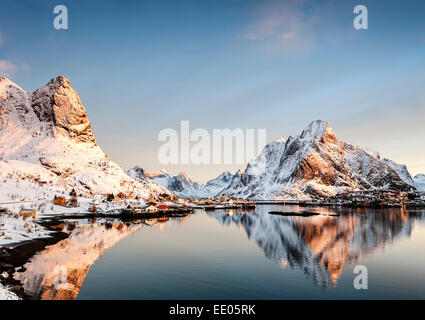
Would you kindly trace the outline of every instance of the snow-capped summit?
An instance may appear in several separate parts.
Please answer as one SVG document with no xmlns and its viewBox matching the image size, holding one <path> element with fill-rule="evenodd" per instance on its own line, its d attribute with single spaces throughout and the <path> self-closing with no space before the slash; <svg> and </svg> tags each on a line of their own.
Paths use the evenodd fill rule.
<svg viewBox="0 0 425 320">
<path fill-rule="evenodd" d="M 152 193 L 169 192 L 160 186 L 143 184 L 131 178 L 114 162 L 109 159 L 97 144 L 88 116 L 79 96 L 72 87 L 69 80 L 62 75 L 51 80 L 48 84 L 32 93 L 28 93 L 7 78 L 0 79 L 0 168 L 1 176 L 43 184 L 45 188 L 57 191 L 75 188 L 78 193 L 91 195 L 122 192 L 131 193 L 147 199 Z"/>
<path fill-rule="evenodd" d="M 333 130 L 330 126 L 328 122 L 323 120 L 316 120 L 312 122 L 311 122 L 309 126 L 305 129 L 303 131 L 300 138 L 305 140 L 309 140 L 314 139 L 323 143 L 330 142 L 336 143 L 338 140 Z"/>
<path fill-rule="evenodd" d="M 342 191 L 351 190 L 382 188 L 401 190 L 408 190 L 413 188 L 408 181 L 410 176 L 405 168 L 389 162 L 380 160 L 369 152 L 338 139 L 327 121 L 317 120 L 309 124 L 299 136 L 290 137 L 285 141 L 281 139 L 266 145 L 262 153 L 248 164 L 241 176 L 225 190 L 223 194 L 236 197 L 262 199 L 309 199 L 320 196 L 330 196 Z"/>
</svg>

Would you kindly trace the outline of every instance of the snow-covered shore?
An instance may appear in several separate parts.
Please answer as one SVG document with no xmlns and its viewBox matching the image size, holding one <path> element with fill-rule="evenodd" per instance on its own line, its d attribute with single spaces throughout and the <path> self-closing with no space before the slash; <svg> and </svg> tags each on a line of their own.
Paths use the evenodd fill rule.
<svg viewBox="0 0 425 320">
<path fill-rule="evenodd" d="M 16 294 L 10 291 L 0 283 L 0 300 L 21 300 Z"/>
<path fill-rule="evenodd" d="M 80 213 L 85 213 L 89 214 L 88 208 L 93 205 L 93 199 L 80 198 L 78 198 L 79 206 L 70 208 L 56 205 L 53 204 L 52 200 L 42 200 L 23 202 L 14 202 L 0 203 L 0 247 L 28 240 L 48 237 L 51 232 L 43 227 L 38 223 L 40 220 L 60 215 Z M 96 206 L 98 212 L 106 213 L 115 209 L 123 209 L 129 205 L 134 206 L 142 206 L 146 203 L 142 201 L 130 200 L 124 200 L 120 203 L 108 202 L 104 202 L 100 201 Z M 24 218 L 19 215 L 19 211 L 23 208 L 29 208 L 34 209 L 37 213 L 36 218 Z"/>
<path fill-rule="evenodd" d="M 0 247 L 7 244 L 20 242 L 33 239 L 48 237 L 50 232 L 41 226 L 32 219 L 26 219 L 8 210 L 6 211 L 0 212 Z"/>
<path fill-rule="evenodd" d="M 66 207 L 58 205 L 54 205 L 53 201 L 54 195 L 70 198 L 69 194 L 63 191 L 55 191 L 48 188 L 39 188 L 38 185 L 28 181 L 18 181 L 5 177 L 1 177 L 2 181 L 0 188 L 0 249 L 5 246 L 12 247 L 19 243 L 26 241 L 51 237 L 52 231 L 47 229 L 40 224 L 42 220 L 51 218 L 56 216 L 79 213 L 89 213 L 88 210 L 95 201 L 97 210 L 104 213 L 116 209 L 122 209 L 129 205 L 134 206 L 142 206 L 146 203 L 142 200 L 125 199 L 117 203 L 104 201 L 105 196 L 98 196 L 93 198 L 77 197 L 78 203 L 78 207 Z M 0 283 L 0 300 L 20 299 L 17 295 Z M 36 211 L 36 218 L 25 218 L 19 215 L 21 209 L 30 209 Z"/>
</svg>

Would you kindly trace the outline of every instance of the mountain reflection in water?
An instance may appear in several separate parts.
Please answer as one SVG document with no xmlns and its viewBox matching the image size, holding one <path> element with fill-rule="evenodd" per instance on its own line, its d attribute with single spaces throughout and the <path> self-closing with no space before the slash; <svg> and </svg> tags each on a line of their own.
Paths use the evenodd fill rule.
<svg viewBox="0 0 425 320">
<path fill-rule="evenodd" d="M 365 256 L 377 258 L 376 251 L 385 247 L 391 247 L 392 242 L 412 237 L 414 227 L 422 235 L 425 210 L 380 209 L 338 209 L 289 206 L 259 205 L 256 210 L 200 211 L 183 218 L 139 220 L 130 224 L 115 220 L 80 220 L 65 222 L 63 231 L 69 233 L 69 237 L 40 251 L 24 266 L 26 270 L 22 273 L 15 273 L 15 278 L 21 281 L 26 293 L 34 299 L 119 298 L 170 298 L 193 297 L 265 298 L 292 297 L 290 287 L 296 298 L 312 292 L 318 297 L 323 298 L 317 291 L 331 295 L 341 288 L 350 296 L 356 294 L 346 288 L 353 282 L 344 284 L 343 270 L 347 263 L 362 263 Z M 415 280 L 421 267 L 415 255 L 415 248 L 421 245 L 421 237 L 415 237 L 415 243 L 407 245 L 408 251 L 404 257 L 409 264 L 403 264 Z M 268 211 L 306 211 L 321 213 L 317 216 L 303 217 L 270 215 Z M 411 296 L 418 296 L 417 282 L 404 273 L 394 273 L 403 276 L 408 290 L 413 290 Z M 313 283 L 307 280 L 313 287 L 319 286 L 318 290 L 309 289 L 302 274 L 283 271 L 269 262 L 276 262 L 280 267 L 302 271 Z M 397 264 L 400 255 L 394 252 L 389 258 L 378 263 L 379 272 L 387 263 Z M 384 294 L 388 292 L 387 285 L 393 278 L 384 278 L 379 282 L 375 275 L 375 286 L 383 285 Z M 103 256 L 93 269 L 93 264 L 109 249 L 111 254 Z M 66 282 L 60 276 L 62 270 L 66 271 Z M 126 273 L 120 272 L 120 266 L 126 266 Z M 260 248 L 268 259 L 259 259 L 262 255 Z M 325 289 L 338 287 L 334 290 L 323 291 L 320 287 Z M 121 239 L 121 244 L 111 249 Z M 233 225 L 237 228 L 222 228 Z M 251 241 L 246 241 L 245 232 Z M 121 287 L 126 291 L 115 290 Z M 410 298 L 409 291 L 404 292 Z"/>
<path fill-rule="evenodd" d="M 423 218 L 423 213 L 418 213 L 404 209 L 388 209 L 382 210 L 360 209 L 338 209 L 314 208 L 310 210 L 322 214 L 318 216 L 306 217 L 281 216 L 271 215 L 267 212 L 274 210 L 274 206 L 258 206 L 255 214 L 235 211 L 222 212 L 208 211 L 208 215 L 215 218 L 223 225 L 235 224 L 245 229 L 249 239 L 255 240 L 258 246 L 262 248 L 266 257 L 280 264 L 282 268 L 300 269 L 317 284 L 324 288 L 335 287 L 343 269 L 345 263 L 353 263 L 359 261 L 363 256 L 373 254 L 373 252 L 398 238 L 410 236 L 414 220 L 419 216 Z M 298 208 L 301 212 L 307 208 Z M 295 210 L 292 206 L 289 210 Z"/>
<path fill-rule="evenodd" d="M 71 222 L 65 222 L 63 231 L 69 233 L 69 238 L 63 240 L 54 245 L 46 247 L 44 250 L 38 253 L 24 266 L 27 271 L 15 274 L 15 279 L 20 280 L 26 293 L 34 299 L 51 300 L 75 299 L 78 294 L 86 276 L 91 266 L 106 250 L 114 245 L 123 238 L 140 228 L 141 224 L 136 224 L 128 225 L 119 221 L 108 222 L 106 221 L 100 222 L 85 220 Z"/>
</svg>

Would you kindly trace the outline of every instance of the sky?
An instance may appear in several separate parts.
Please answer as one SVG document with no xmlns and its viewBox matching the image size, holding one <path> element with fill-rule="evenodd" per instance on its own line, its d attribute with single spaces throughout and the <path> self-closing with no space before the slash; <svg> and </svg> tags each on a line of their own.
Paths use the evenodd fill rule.
<svg viewBox="0 0 425 320">
<path fill-rule="evenodd" d="M 28 91 L 34 91 L 59 74 L 68 77 L 85 105 L 99 144 L 106 153 L 126 170 L 137 164 L 149 171 L 163 169 L 173 173 L 184 171 L 194 180 L 204 182 L 219 175 L 223 170 L 235 171 L 246 164 L 162 164 L 158 159 L 158 151 L 164 143 L 158 140 L 159 131 L 168 128 L 180 131 L 180 121 L 189 120 L 191 129 L 263 129 L 267 129 L 267 142 L 299 134 L 314 119 L 328 120 L 339 139 L 380 152 L 381 156 L 406 164 L 412 175 L 425 172 L 425 5 L 425 1 L 353 0 L 316 1 L 312 0 L 262 1 L 239 0 L 153 1 L 70 1 L 2 0 L 0 14 L 0 76 L 5 75 Z M 354 7 L 361 4 L 368 8 L 368 30 L 358 30 L 353 27 Z M 53 8 L 59 4 L 68 7 L 68 30 L 55 30 Z"/>
</svg>

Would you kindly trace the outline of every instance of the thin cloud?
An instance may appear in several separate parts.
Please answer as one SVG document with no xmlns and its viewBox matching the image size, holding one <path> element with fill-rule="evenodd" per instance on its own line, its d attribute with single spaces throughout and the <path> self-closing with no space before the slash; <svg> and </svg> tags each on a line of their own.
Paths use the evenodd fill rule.
<svg viewBox="0 0 425 320">
<path fill-rule="evenodd" d="M 297 35 L 296 34 L 295 32 L 289 32 L 285 33 L 279 36 L 281 38 L 285 40 L 288 40 L 293 38 Z"/>
<path fill-rule="evenodd" d="M 257 41 L 263 45 L 266 50 L 274 52 L 291 51 L 305 50 L 309 48 L 314 44 L 315 26 L 318 20 L 318 15 L 306 11 L 302 9 L 303 1 L 289 1 L 285 2 L 269 3 L 260 7 L 254 12 L 255 18 L 251 25 L 246 28 L 243 38 L 247 40 Z"/>
<path fill-rule="evenodd" d="M 0 60 L 0 76 L 5 76 L 10 77 L 14 76 L 15 73 L 21 69 L 23 68 L 21 67 L 20 67 L 8 60 Z"/>
</svg>

